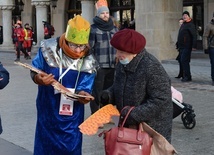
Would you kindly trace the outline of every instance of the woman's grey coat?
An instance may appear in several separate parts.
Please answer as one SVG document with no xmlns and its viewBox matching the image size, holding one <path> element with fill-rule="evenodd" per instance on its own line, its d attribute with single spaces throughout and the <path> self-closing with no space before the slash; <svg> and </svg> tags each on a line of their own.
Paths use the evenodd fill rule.
<svg viewBox="0 0 214 155">
<path fill-rule="evenodd" d="M 127 121 L 130 125 L 142 122 L 145 122 L 162 135 L 170 142 L 171 138 L 172 120 L 173 108 L 171 96 L 171 86 L 170 79 L 162 66 L 158 60 L 144 49 L 144 50 L 139 53 L 129 64 L 125 66 L 119 63 L 116 68 L 116 72 L 115 79 L 113 86 L 106 91 L 111 94 L 109 94 L 110 98 L 110 102 L 116 105 L 119 111 L 126 106 L 135 106 L 134 110 L 130 114 L 130 116 Z"/>
</svg>

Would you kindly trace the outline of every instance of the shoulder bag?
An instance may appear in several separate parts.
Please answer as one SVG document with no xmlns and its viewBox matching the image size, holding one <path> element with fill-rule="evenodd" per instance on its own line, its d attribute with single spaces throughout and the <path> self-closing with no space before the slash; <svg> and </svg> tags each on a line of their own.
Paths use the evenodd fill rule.
<svg viewBox="0 0 214 155">
<path fill-rule="evenodd" d="M 124 127 L 125 122 L 127 118 L 131 111 L 134 107 L 132 107 L 128 112 L 123 121 L 121 127 L 119 124 L 118 127 L 111 128 L 111 129 L 107 131 L 104 131 L 98 135 L 101 136 L 104 134 L 105 151 L 106 155 L 150 155 L 151 151 L 151 148 L 153 141 L 149 134 L 143 131 L 142 125 L 140 122 L 138 129 L 128 128 Z"/>
</svg>

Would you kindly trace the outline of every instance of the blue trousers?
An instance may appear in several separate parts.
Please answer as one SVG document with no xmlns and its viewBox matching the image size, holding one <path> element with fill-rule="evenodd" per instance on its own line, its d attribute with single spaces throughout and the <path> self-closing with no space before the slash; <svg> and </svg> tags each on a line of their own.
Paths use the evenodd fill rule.
<svg viewBox="0 0 214 155">
<path fill-rule="evenodd" d="M 210 46 L 209 51 L 209 55 L 211 66 L 211 78 L 213 82 L 214 80 L 214 48 L 211 48 Z"/>
<path fill-rule="evenodd" d="M 183 78 L 191 78 L 190 65 L 191 53 L 192 49 L 190 48 L 183 48 L 185 49 L 180 49 L 181 58 L 180 59 L 183 70 Z"/>
</svg>

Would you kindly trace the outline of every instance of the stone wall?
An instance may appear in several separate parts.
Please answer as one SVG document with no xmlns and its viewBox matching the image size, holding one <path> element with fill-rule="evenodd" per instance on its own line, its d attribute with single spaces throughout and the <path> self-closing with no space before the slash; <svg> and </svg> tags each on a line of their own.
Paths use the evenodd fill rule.
<svg viewBox="0 0 214 155">
<path fill-rule="evenodd" d="M 183 0 L 157 0 L 159 1 L 153 0 L 135 0 L 136 18 L 136 30 L 143 34 L 146 38 L 147 42 L 146 47 L 147 50 L 160 60 L 169 59 L 175 58 L 177 54 L 177 51 L 175 47 L 179 27 L 178 25 L 178 21 L 181 17 L 183 4 L 182 5 Z"/>
</svg>

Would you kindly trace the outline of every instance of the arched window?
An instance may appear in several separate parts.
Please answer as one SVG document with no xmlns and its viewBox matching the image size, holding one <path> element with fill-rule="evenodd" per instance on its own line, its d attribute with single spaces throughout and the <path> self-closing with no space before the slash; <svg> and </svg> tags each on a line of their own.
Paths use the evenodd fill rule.
<svg viewBox="0 0 214 155">
<path fill-rule="evenodd" d="M 127 23 L 128 28 L 130 25 L 131 27 L 130 22 L 134 20 L 135 7 L 135 3 L 134 0 L 108 0 L 109 10 L 110 8 L 110 13 L 111 15 L 115 14 L 115 11 L 117 15 L 118 13 L 119 19 L 120 24 L 125 26 Z"/>
<path fill-rule="evenodd" d="M 68 14 L 68 19 L 72 18 L 76 15 L 81 14 L 82 10 L 81 12 L 81 1 L 77 0 L 70 0 L 67 12 Z"/>
</svg>

